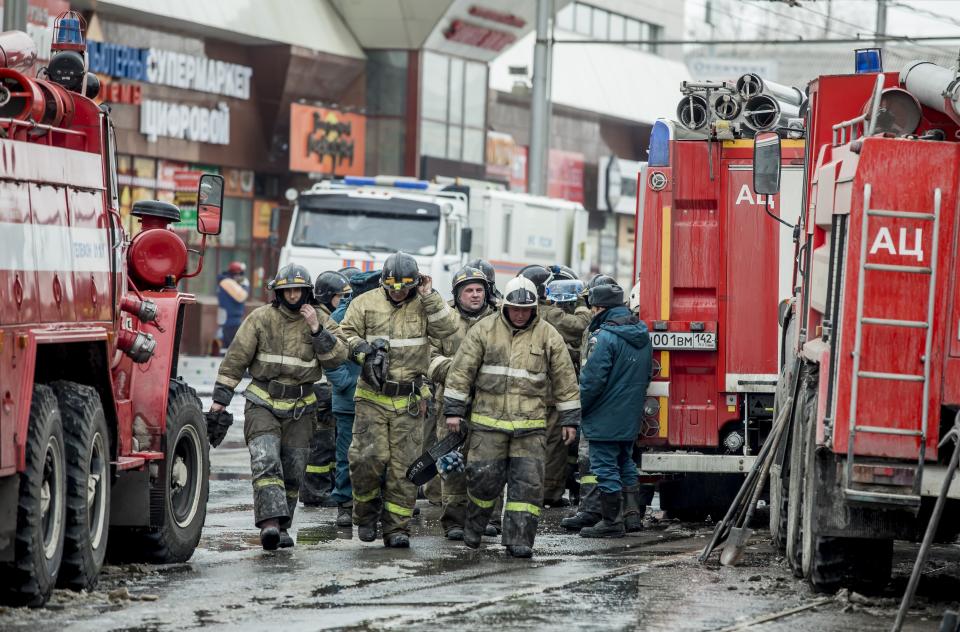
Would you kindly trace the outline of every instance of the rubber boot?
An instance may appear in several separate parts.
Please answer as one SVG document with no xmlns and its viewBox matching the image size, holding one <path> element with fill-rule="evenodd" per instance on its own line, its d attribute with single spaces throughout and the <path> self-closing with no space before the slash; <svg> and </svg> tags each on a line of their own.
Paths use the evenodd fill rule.
<svg viewBox="0 0 960 632">
<path fill-rule="evenodd" d="M 595 513 L 578 511 L 576 514 L 567 517 L 561 520 L 560 524 L 563 528 L 574 531 L 579 531 L 586 527 L 593 527 L 601 520 L 601 516 Z"/>
<path fill-rule="evenodd" d="M 484 528 L 484 536 L 491 537 L 498 537 L 501 533 L 501 528 L 497 525 L 492 523 L 488 523 Z"/>
<path fill-rule="evenodd" d="M 359 539 L 364 542 L 371 542 L 377 539 L 377 535 L 378 527 L 376 523 L 368 525 L 359 525 L 357 530 Z"/>
<path fill-rule="evenodd" d="M 261 526 L 260 533 L 260 539 L 263 550 L 273 551 L 277 549 L 281 538 L 279 526 L 279 521 L 275 519 L 264 520 Z"/>
<path fill-rule="evenodd" d="M 388 535 L 384 539 L 384 546 L 388 548 L 410 548 L 410 543 L 409 536 L 406 534 L 401 532 L 397 532 Z"/>
<path fill-rule="evenodd" d="M 481 535 L 475 532 L 468 528 L 464 528 L 463 541 L 466 546 L 472 549 L 479 549 L 481 542 Z"/>
<path fill-rule="evenodd" d="M 621 506 L 622 496 L 620 492 L 611 493 L 601 492 L 601 521 L 592 527 L 586 527 L 580 531 L 580 536 L 587 538 L 619 538 L 625 536 L 625 529 L 621 513 Z"/>
<path fill-rule="evenodd" d="M 286 529 L 281 529 L 279 539 L 279 548 L 291 548 L 296 544 Z"/>
<path fill-rule="evenodd" d="M 464 530 L 459 527 L 453 527 L 447 530 L 445 535 L 446 539 L 453 541 L 462 541 L 464 538 Z"/>
<path fill-rule="evenodd" d="M 519 558 L 531 558 L 533 553 L 532 548 L 528 546 L 518 545 L 510 545 L 512 546 L 507 546 L 507 550 L 512 557 Z"/>
<path fill-rule="evenodd" d="M 352 526 L 352 505 L 348 504 L 341 504 L 338 508 L 338 513 L 335 526 L 343 528 L 348 528 Z"/>
<path fill-rule="evenodd" d="M 646 508 L 646 504 L 641 504 L 640 495 L 640 487 L 639 484 L 625 487 L 623 491 L 624 508 L 623 513 L 624 526 L 627 533 L 633 533 L 642 531 L 643 527 L 643 520 Z"/>
</svg>

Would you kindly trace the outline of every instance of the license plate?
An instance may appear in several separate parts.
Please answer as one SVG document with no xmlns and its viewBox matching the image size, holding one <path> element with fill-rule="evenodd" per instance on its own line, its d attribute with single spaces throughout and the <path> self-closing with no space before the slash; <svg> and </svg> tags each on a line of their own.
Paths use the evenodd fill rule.
<svg viewBox="0 0 960 632">
<path fill-rule="evenodd" d="M 717 342 L 716 332 L 651 332 L 651 338 L 654 349 L 677 350 L 716 350 Z"/>
</svg>

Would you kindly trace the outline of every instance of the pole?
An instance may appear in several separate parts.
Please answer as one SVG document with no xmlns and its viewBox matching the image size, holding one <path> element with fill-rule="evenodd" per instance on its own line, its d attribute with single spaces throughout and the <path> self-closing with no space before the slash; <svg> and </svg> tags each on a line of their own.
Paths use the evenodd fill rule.
<svg viewBox="0 0 960 632">
<path fill-rule="evenodd" d="M 3 31 L 9 31 L 13 30 L 26 31 L 28 0 L 4 0 L 3 15 Z"/>
<path fill-rule="evenodd" d="M 528 164 L 528 182 L 529 192 L 538 195 L 544 195 L 546 191 L 546 182 L 547 130 L 544 123 L 548 120 L 549 96 L 548 92 L 549 84 L 549 19 L 552 12 L 552 0 L 537 0 L 536 15 L 536 43 L 534 59 L 533 87 L 532 91 L 530 137 Z"/>
<path fill-rule="evenodd" d="M 876 37 L 881 38 L 886 35 L 887 13 L 887 0 L 877 0 L 876 24 L 875 33 Z"/>
</svg>

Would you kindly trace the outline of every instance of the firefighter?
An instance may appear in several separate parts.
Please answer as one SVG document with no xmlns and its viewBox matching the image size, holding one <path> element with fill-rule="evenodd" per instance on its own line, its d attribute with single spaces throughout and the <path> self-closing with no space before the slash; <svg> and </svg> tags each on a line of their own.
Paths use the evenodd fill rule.
<svg viewBox="0 0 960 632">
<path fill-rule="evenodd" d="M 453 359 L 468 331 L 481 320 L 496 311 L 488 302 L 489 280 L 481 269 L 467 266 L 454 274 L 452 288 L 453 297 L 452 303 L 458 315 L 458 332 L 441 340 L 431 339 L 431 359 L 428 376 L 436 386 L 435 399 L 438 404 L 435 418 L 437 439 L 442 439 L 449 433 L 442 410 L 444 382 Z M 467 499 L 466 492 L 466 475 L 462 472 L 451 472 L 441 481 L 442 513 L 440 521 L 446 537 L 451 540 L 462 540 Z M 492 523 L 485 528 L 485 535 L 494 536 L 499 533 L 500 512 L 495 510 L 491 517 Z"/>
<path fill-rule="evenodd" d="M 620 285 L 597 285 L 590 290 L 589 298 L 593 315 L 585 359 L 580 376 L 580 395 L 583 408 L 582 432 L 589 442 L 589 460 L 600 494 L 600 512 L 602 519 L 593 526 L 586 526 L 579 532 L 582 537 L 621 537 L 625 534 L 624 515 L 628 513 L 636 515 L 640 509 L 638 475 L 633 453 L 639 429 L 639 412 L 643 409 L 652 362 L 652 348 L 646 325 L 637 319 L 624 304 L 624 294 Z"/>
<path fill-rule="evenodd" d="M 329 370 L 322 381 L 313 386 L 318 399 L 318 405 L 313 433 L 310 444 L 310 452 L 301 488 L 301 501 L 306 506 L 318 506 L 331 507 L 340 505 L 332 495 L 336 470 L 336 438 L 334 413 L 332 409 L 332 387 Z M 350 294 L 351 288 L 347 278 L 339 272 L 327 271 L 317 276 L 313 292 L 316 308 L 329 318 L 344 297 Z"/>
<path fill-rule="evenodd" d="M 577 512 L 561 520 L 561 526 L 572 531 L 579 531 L 585 527 L 591 527 L 601 520 L 600 494 L 596 487 L 596 477 L 590 469 L 589 452 L 589 441 L 581 434 L 578 438 L 577 465 L 579 476 L 579 495 Z M 617 283 L 612 277 L 602 274 L 595 274 L 588 282 L 582 295 L 585 303 L 589 308 L 589 290 L 599 285 L 611 285 Z M 589 339 L 589 327 L 584 332 L 581 343 L 581 358 L 586 358 L 586 350 Z M 629 531 L 640 531 L 640 526 L 635 523 L 635 518 L 629 516 L 627 527 Z"/>
<path fill-rule="evenodd" d="M 496 273 L 494 267 L 488 261 L 478 258 L 467 263 L 468 267 L 480 269 L 484 274 L 488 282 L 487 289 L 487 302 L 495 308 L 499 308 L 499 302 L 502 296 L 496 286 Z"/>
<path fill-rule="evenodd" d="M 354 396 L 361 367 L 348 359 L 336 368 L 325 371 L 328 380 L 333 387 L 332 400 L 332 408 L 336 421 L 336 465 L 335 488 L 332 497 L 338 504 L 337 526 L 343 528 L 352 527 L 352 489 L 349 470 L 348 452 L 351 441 L 355 412 Z M 349 304 L 358 296 L 379 286 L 380 271 L 359 272 L 356 268 L 346 268 L 339 271 L 348 277 L 352 292 L 342 298 L 331 316 L 338 323 L 342 322 Z"/>
<path fill-rule="evenodd" d="M 281 268 L 269 287 L 275 293 L 272 303 L 258 308 L 244 320 L 220 367 L 213 394 L 211 413 L 219 413 L 229 405 L 236 387 L 248 370 L 253 379 L 245 390 L 244 435 L 251 457 L 255 523 L 260 529 L 261 544 L 265 550 L 294 546 L 288 530 L 292 523 L 307 458 L 317 403 L 312 385 L 322 377 L 321 367 L 334 367 L 346 358 L 346 347 L 338 338 L 339 330 L 336 323 L 310 305 L 313 287 L 308 272 L 302 266 L 290 264 Z"/>
<path fill-rule="evenodd" d="M 363 542 L 376 540 L 379 520 L 385 547 L 409 548 L 409 522 L 414 510 L 417 488 L 404 477 L 407 467 L 419 456 L 422 446 L 424 417 L 429 389 L 423 381 L 429 365 L 430 349 L 428 336 L 441 340 L 457 331 L 456 315 L 433 288 L 431 277 L 420 274 L 415 258 L 399 251 L 386 259 L 381 275 L 381 288 L 358 297 L 352 303 L 341 325 L 348 342 L 351 358 L 362 367 L 355 394 L 356 411 L 349 457 L 350 476 L 353 489 L 353 521 Z"/>
<path fill-rule="evenodd" d="M 573 313 L 568 312 L 558 305 L 546 302 L 546 286 L 554 275 L 544 266 L 532 265 L 521 270 L 519 275 L 528 278 L 536 287 L 542 319 L 556 328 L 564 340 L 574 367 L 579 367 L 579 349 L 583 334 L 590 321 L 590 312 L 584 307 L 576 307 Z M 546 467 L 544 491 L 545 496 L 544 504 L 549 507 L 561 507 L 570 506 L 570 501 L 563 496 L 568 480 L 568 471 L 572 472 L 574 464 L 568 459 L 568 447 L 562 439 L 558 413 L 553 404 L 552 398 L 548 392 Z"/>
<path fill-rule="evenodd" d="M 574 440 L 580 420 L 580 403 L 576 375 L 563 340 L 554 328 L 539 317 L 536 286 L 526 277 L 516 277 L 506 285 L 500 315 L 486 318 L 471 328 L 461 345 L 446 376 L 444 398 L 444 412 L 449 431 L 459 431 L 469 408 L 469 436 L 467 467 L 467 506 L 464 541 L 469 548 L 477 548 L 498 496 L 507 484 L 502 542 L 513 557 L 530 557 L 542 507 L 547 423 L 547 391 L 553 391 L 564 441 L 569 444 Z"/>
</svg>

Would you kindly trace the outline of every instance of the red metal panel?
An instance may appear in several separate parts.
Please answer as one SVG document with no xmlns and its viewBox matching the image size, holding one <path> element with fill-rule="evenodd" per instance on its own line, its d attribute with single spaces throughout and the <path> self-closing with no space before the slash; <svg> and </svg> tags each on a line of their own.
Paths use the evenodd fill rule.
<svg viewBox="0 0 960 632">
<path fill-rule="evenodd" d="M 837 404 L 833 434 L 834 450 L 845 453 L 848 437 L 857 293 L 865 185 L 871 185 L 870 208 L 928 213 L 934 210 L 934 190 L 939 188 L 942 194 L 937 281 L 934 303 L 932 360 L 942 358 L 949 324 L 947 290 L 956 252 L 954 242 L 957 199 L 955 186 L 960 176 L 960 146 L 953 143 L 934 143 L 897 139 L 870 138 L 864 141 L 852 190 L 852 203 L 843 295 L 843 310 L 838 365 Z M 871 217 L 867 228 L 867 263 L 921 266 L 930 266 L 934 236 L 933 223 L 901 218 Z M 856 424 L 905 429 L 921 428 L 922 383 L 860 378 Z M 895 271 L 866 271 L 863 298 L 863 316 L 925 321 L 929 276 Z M 922 375 L 924 367 L 924 331 L 865 324 L 863 330 L 860 371 Z M 917 459 L 919 441 L 908 437 L 873 434 L 857 434 L 856 454 L 907 459 Z M 939 434 L 940 393 L 943 381 L 942 362 L 937 360 L 931 368 L 928 401 L 927 458 L 935 458 Z"/>
<path fill-rule="evenodd" d="M 4 240 L 4 253 L 0 254 L 0 260 L 7 262 L 0 265 L 0 324 L 35 322 L 39 320 L 39 307 L 36 270 L 32 267 L 24 268 L 23 263 L 33 256 L 33 240 L 9 239 Z M 29 225 L 32 221 L 28 184 L 0 180 L 0 225 L 6 225 L 8 236 L 12 225 Z"/>
<path fill-rule="evenodd" d="M 725 246 L 726 264 L 726 288 L 721 298 L 722 317 L 727 326 L 722 335 L 724 343 L 723 364 L 727 374 L 778 374 L 778 326 L 776 305 L 779 299 L 779 224 L 765 214 L 763 198 L 752 193 L 752 171 L 749 164 L 727 164 L 722 172 L 725 204 L 723 220 L 727 237 Z M 770 202 L 774 213 L 781 207 L 779 194 Z M 718 385 L 719 391 L 727 390 L 722 380 Z"/>
<path fill-rule="evenodd" d="M 79 265 L 73 270 L 74 284 L 74 301 L 78 318 L 85 320 L 111 320 L 111 294 L 110 290 L 111 276 L 107 265 L 106 269 L 88 270 L 78 269 L 84 267 Z M 68 198 L 71 228 L 97 229 L 106 232 L 109 227 L 109 218 L 105 211 L 103 193 L 99 191 L 83 191 L 75 189 L 68 189 Z M 103 253 L 103 257 L 110 259 L 112 251 L 108 249 Z"/>
<path fill-rule="evenodd" d="M 55 229 L 51 231 L 33 230 L 34 250 L 38 269 L 37 276 L 40 317 L 41 322 L 67 322 L 75 320 L 76 312 L 74 305 L 73 276 L 71 268 L 67 266 L 49 266 L 41 263 L 56 258 L 67 262 L 71 257 L 72 244 L 69 238 L 69 227 L 66 202 L 66 188 L 59 186 L 51 186 L 43 184 L 30 184 L 30 203 L 33 211 L 35 228 L 46 227 Z M 54 234 L 58 238 L 54 241 L 49 241 Z"/>
</svg>

